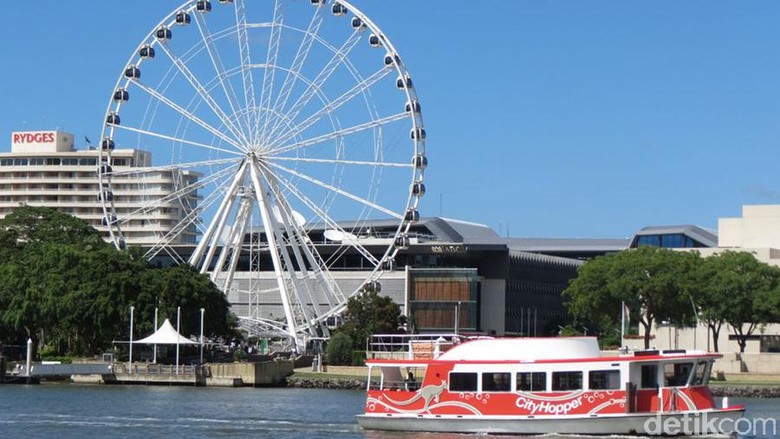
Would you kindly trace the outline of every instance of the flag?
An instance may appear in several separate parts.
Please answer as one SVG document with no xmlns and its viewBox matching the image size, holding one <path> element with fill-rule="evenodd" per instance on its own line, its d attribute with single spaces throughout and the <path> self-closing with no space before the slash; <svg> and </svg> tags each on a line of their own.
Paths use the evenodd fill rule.
<svg viewBox="0 0 780 439">
<path fill-rule="evenodd" d="M 91 142 L 89 138 L 85 135 L 84 138 L 87 145 L 91 145 Z"/>
</svg>

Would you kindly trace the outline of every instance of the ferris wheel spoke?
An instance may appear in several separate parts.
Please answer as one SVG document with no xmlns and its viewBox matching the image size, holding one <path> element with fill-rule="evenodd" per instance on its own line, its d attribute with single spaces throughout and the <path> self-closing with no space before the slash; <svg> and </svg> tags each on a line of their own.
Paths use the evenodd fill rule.
<svg viewBox="0 0 780 439">
<path fill-rule="evenodd" d="M 163 134 L 124 125 L 117 125 L 116 128 L 123 130 L 130 131 L 162 139 L 207 149 L 221 152 L 239 157 L 243 155 L 239 152 L 213 146 L 205 144 Z"/>
<path fill-rule="evenodd" d="M 298 150 L 313 146 L 331 140 L 343 137 L 390 123 L 408 118 L 408 113 L 404 112 L 378 119 L 351 127 L 342 129 L 316 137 L 291 144 L 285 145 L 269 151 L 269 154 L 276 155 L 295 150 Z"/>
<path fill-rule="evenodd" d="M 340 159 L 320 159 L 301 157 L 274 156 L 273 160 L 278 161 L 304 162 L 313 163 L 333 164 L 342 165 L 351 165 L 364 166 L 383 167 L 406 168 L 414 169 L 414 165 L 410 163 L 379 162 L 375 161 L 364 161 Z"/>
<path fill-rule="evenodd" d="M 158 45 L 160 46 L 177 69 L 221 122 L 233 135 L 237 139 L 242 140 L 246 143 L 247 138 L 233 122 L 230 118 L 219 105 L 210 94 L 209 90 L 204 87 L 193 73 L 181 59 L 171 52 L 166 43 L 162 43 Z"/>
<path fill-rule="evenodd" d="M 347 236 L 346 231 L 325 212 L 317 203 L 312 200 L 296 187 L 293 183 L 277 174 L 276 177 L 284 187 L 306 206 L 329 227 L 343 233 Z M 350 242 L 348 243 L 354 248 L 367 260 L 375 266 L 379 266 L 379 260 L 374 257 L 365 247 L 358 242 Z"/>
<path fill-rule="evenodd" d="M 323 117 L 339 108 L 355 97 L 363 93 L 380 80 L 387 76 L 391 70 L 386 68 L 383 68 L 364 80 L 357 84 L 352 88 L 310 116 L 305 120 L 299 124 L 294 126 L 295 128 L 280 135 L 278 139 L 274 139 L 274 144 L 281 144 L 294 137 L 304 131 Z"/>
<path fill-rule="evenodd" d="M 291 120 L 295 120 L 298 115 L 314 96 L 321 91 L 322 87 L 333 74 L 340 65 L 345 61 L 352 50 L 360 40 L 361 34 L 357 29 L 350 36 L 347 40 L 334 54 L 322 70 L 300 95 L 286 114 L 286 119 Z M 278 126 L 271 130 L 276 131 Z M 273 131 L 272 134 L 269 138 L 273 138 Z"/>
<path fill-rule="evenodd" d="M 227 158 L 225 159 L 219 159 L 190 162 L 172 165 L 152 167 L 137 167 L 110 173 L 111 176 L 140 175 L 152 172 L 168 171 L 181 169 L 202 167 L 203 166 L 214 166 L 237 162 L 240 158 Z"/>
<path fill-rule="evenodd" d="M 236 21 L 236 27 L 237 39 L 244 96 L 244 100 L 246 107 L 245 117 L 246 121 L 246 136 L 247 140 L 252 140 L 257 122 L 258 115 L 256 111 L 253 73 L 250 67 L 252 63 L 247 24 L 245 0 L 235 0 L 234 6 Z"/>
<path fill-rule="evenodd" d="M 183 116 L 192 121 L 217 137 L 236 148 L 239 151 L 244 151 L 244 148 L 239 145 L 236 141 L 228 137 L 223 133 L 209 124 L 199 118 L 186 109 L 177 104 L 154 89 L 138 81 L 136 85 L 147 93 Z M 122 127 L 122 125 L 116 125 L 116 127 Z"/>
<path fill-rule="evenodd" d="M 263 138 L 267 129 L 271 115 L 271 105 L 276 69 L 264 69 L 262 86 L 260 107 L 258 111 L 262 111 L 264 115 L 262 123 L 262 130 L 259 122 L 260 114 L 257 115 L 258 119 L 255 128 L 253 140 L 258 141 Z M 281 45 L 281 37 L 284 19 L 284 8 L 282 0 L 275 0 L 274 13 L 266 58 L 266 65 L 271 66 L 276 65 Z"/>
<path fill-rule="evenodd" d="M 358 196 L 334 186 L 321 181 L 313 177 L 278 164 L 279 163 L 269 163 L 273 167 L 303 179 L 323 188 L 329 190 L 342 196 L 358 202 L 368 207 L 384 213 L 396 219 L 402 220 L 404 216 L 364 198 Z"/>
<path fill-rule="evenodd" d="M 238 97 L 231 82 L 225 80 L 227 72 L 217 50 L 214 46 L 213 41 L 213 37 L 210 32 L 206 23 L 201 14 L 195 14 L 197 26 L 212 65 L 231 110 L 232 114 L 239 114 L 239 110 Z M 245 127 L 251 126 L 248 120 Z M 245 138 L 247 136 L 246 132 L 243 132 Z"/>
<path fill-rule="evenodd" d="M 165 204 L 173 202 L 192 192 L 205 186 L 210 183 L 218 180 L 231 172 L 231 168 L 227 168 L 210 175 L 207 178 L 201 179 L 194 183 L 190 184 L 154 201 L 139 208 L 131 211 L 123 215 L 119 222 L 121 224 L 127 223 L 128 221 L 140 218 Z"/>
<path fill-rule="evenodd" d="M 199 209 L 193 209 L 188 212 L 186 216 L 167 232 L 160 240 L 147 250 L 144 256 L 150 259 L 155 257 L 162 251 L 166 251 L 170 254 L 176 252 L 171 252 L 168 250 L 175 239 L 185 231 L 192 226 L 198 227 L 199 221 Z M 213 203 L 214 200 L 209 197 L 202 203 L 208 206 Z M 180 256 L 176 255 L 181 263 L 186 262 Z"/>
<path fill-rule="evenodd" d="M 321 11 L 326 8 L 322 7 L 316 7 L 314 14 L 303 37 L 290 68 L 285 76 L 285 79 L 273 106 L 275 114 L 281 114 L 289 99 L 293 88 L 309 55 L 312 45 L 316 38 L 323 20 Z M 275 120 L 271 127 L 270 132 L 273 132 L 279 124 L 284 122 L 284 118 Z M 261 143 L 267 142 L 268 137 L 265 133 L 260 139 Z"/>
</svg>

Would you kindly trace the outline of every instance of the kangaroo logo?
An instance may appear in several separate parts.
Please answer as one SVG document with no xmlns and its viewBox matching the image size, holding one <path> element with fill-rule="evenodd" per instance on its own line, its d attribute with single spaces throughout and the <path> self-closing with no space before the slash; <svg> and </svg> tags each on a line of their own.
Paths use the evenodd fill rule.
<svg viewBox="0 0 780 439">
<path fill-rule="evenodd" d="M 425 411 L 429 411 L 429 405 L 432 399 L 437 403 L 441 402 L 440 401 L 440 396 L 446 388 L 448 384 L 443 379 L 441 385 L 429 385 L 422 388 L 418 391 L 418 396 L 424 398 L 425 402 L 424 409 Z"/>
<path fill-rule="evenodd" d="M 418 400 L 423 399 L 425 403 L 422 411 L 429 412 L 429 406 L 433 400 L 436 403 L 440 402 L 440 397 L 441 395 L 447 387 L 447 382 L 443 379 L 440 385 L 428 385 L 420 388 L 415 396 L 407 400 L 401 401 L 396 401 L 386 396 L 386 399 L 399 406 L 405 406 L 413 403 Z"/>
</svg>

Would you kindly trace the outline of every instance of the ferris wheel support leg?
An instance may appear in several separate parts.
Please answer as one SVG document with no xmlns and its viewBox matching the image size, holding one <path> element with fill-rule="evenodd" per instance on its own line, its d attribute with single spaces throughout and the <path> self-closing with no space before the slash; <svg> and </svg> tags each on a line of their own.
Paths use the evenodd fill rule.
<svg viewBox="0 0 780 439">
<path fill-rule="evenodd" d="M 280 207 L 290 219 L 288 222 L 293 230 L 288 230 L 288 236 L 295 237 L 297 246 L 293 246 L 297 258 L 301 267 L 306 267 L 307 261 L 312 271 L 304 270 L 304 281 L 307 282 L 307 286 L 322 294 L 327 302 L 329 309 L 332 305 L 331 297 L 336 298 L 340 297 L 341 293 L 334 279 L 323 268 L 322 259 L 317 252 L 316 248 L 309 238 L 307 233 L 294 220 L 291 213 L 292 209 L 288 202 L 285 198 L 280 196 L 281 193 L 277 179 L 271 179 L 271 186 L 275 193 L 279 201 Z M 322 317 L 318 309 L 318 303 L 315 297 L 309 297 L 315 314 L 314 320 L 321 321 Z M 314 331 L 311 321 L 308 319 L 310 326 L 310 330 Z M 317 285 L 321 288 L 316 289 Z"/>
<path fill-rule="evenodd" d="M 214 230 L 217 225 L 229 210 L 228 206 L 232 197 L 243 178 L 246 171 L 246 162 L 242 163 L 222 201 L 218 210 L 214 218 L 210 224 L 189 260 L 191 265 L 197 266 L 207 247 L 214 236 Z M 202 266 L 208 267 L 208 263 Z"/>
<path fill-rule="evenodd" d="M 287 286 L 283 275 L 279 252 L 279 246 L 276 240 L 275 233 L 266 229 L 266 235 L 269 245 L 269 251 L 271 255 L 274 266 L 276 281 L 279 289 L 286 320 L 287 320 L 287 331 L 292 339 L 297 340 L 297 329 L 291 304 Z M 271 221 L 271 214 L 269 210 L 269 205 L 266 193 L 260 181 L 257 168 L 253 162 L 250 166 L 250 175 L 255 190 L 259 208 L 263 222 L 267 227 L 273 224 Z"/>
<path fill-rule="evenodd" d="M 313 325 L 305 302 L 301 296 L 305 289 L 309 294 L 312 305 L 314 301 L 312 296 L 305 261 L 302 260 L 298 247 L 298 242 L 295 234 L 291 227 L 294 220 L 291 213 L 283 206 L 284 199 L 275 189 L 275 176 L 269 172 L 263 172 L 258 167 L 258 174 L 263 176 L 273 194 L 275 203 L 273 207 L 274 216 L 272 218 L 271 228 L 278 241 L 286 245 L 279 245 L 279 253 L 285 266 L 287 267 L 292 287 L 289 291 L 292 306 L 297 306 L 302 317 L 302 321 L 307 325 L 310 333 L 316 333 Z M 289 249 L 292 249 L 298 269 L 296 270 Z M 266 198 L 266 203 L 270 206 L 271 198 Z M 285 243 L 284 233 L 288 235 Z"/>
<path fill-rule="evenodd" d="M 222 271 L 229 256 L 233 253 L 240 250 L 240 245 L 241 241 L 237 240 L 237 236 L 245 229 L 244 225 L 247 218 L 247 207 L 244 199 L 241 204 L 237 215 L 229 231 L 214 269 L 211 274 L 211 280 L 216 283 L 216 281 Z M 227 292 L 229 288 L 229 282 L 226 281 L 223 287 L 223 291 Z"/>
<path fill-rule="evenodd" d="M 240 214 L 238 219 L 241 226 L 239 232 L 234 235 L 232 243 L 233 252 L 231 254 L 226 277 L 224 288 L 226 292 L 232 284 L 237 265 L 240 258 L 243 245 L 243 241 L 248 224 L 250 220 L 250 214 L 253 204 L 251 199 L 247 198 L 243 202 L 242 208 L 243 210 Z"/>
</svg>

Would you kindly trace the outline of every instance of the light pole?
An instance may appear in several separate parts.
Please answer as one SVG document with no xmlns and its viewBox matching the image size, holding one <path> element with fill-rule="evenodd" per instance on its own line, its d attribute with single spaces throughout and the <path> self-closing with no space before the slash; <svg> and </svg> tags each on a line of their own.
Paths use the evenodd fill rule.
<svg viewBox="0 0 780 439">
<path fill-rule="evenodd" d="M 177 307 L 177 325 L 176 329 L 177 333 L 176 344 L 176 375 L 179 375 L 179 348 L 180 328 L 180 307 Z"/>
<path fill-rule="evenodd" d="M 203 357 L 204 335 L 204 316 L 205 310 L 204 308 L 200 308 L 201 317 L 200 322 L 200 363 L 202 366 L 203 362 Z"/>
<path fill-rule="evenodd" d="M 155 332 L 157 331 L 158 327 L 158 307 L 155 307 L 154 326 Z M 153 357 L 153 363 L 156 364 L 157 346 L 158 345 L 154 344 Z"/>
<path fill-rule="evenodd" d="M 130 306 L 130 330 L 129 353 L 129 360 L 128 364 L 129 374 L 132 374 L 132 366 L 133 344 L 133 336 L 134 314 L 134 306 Z"/>
<path fill-rule="evenodd" d="M 458 301 L 456 305 L 455 311 L 455 315 L 454 330 L 455 335 L 458 335 L 459 331 L 459 327 L 460 311 L 461 301 Z"/>
</svg>

